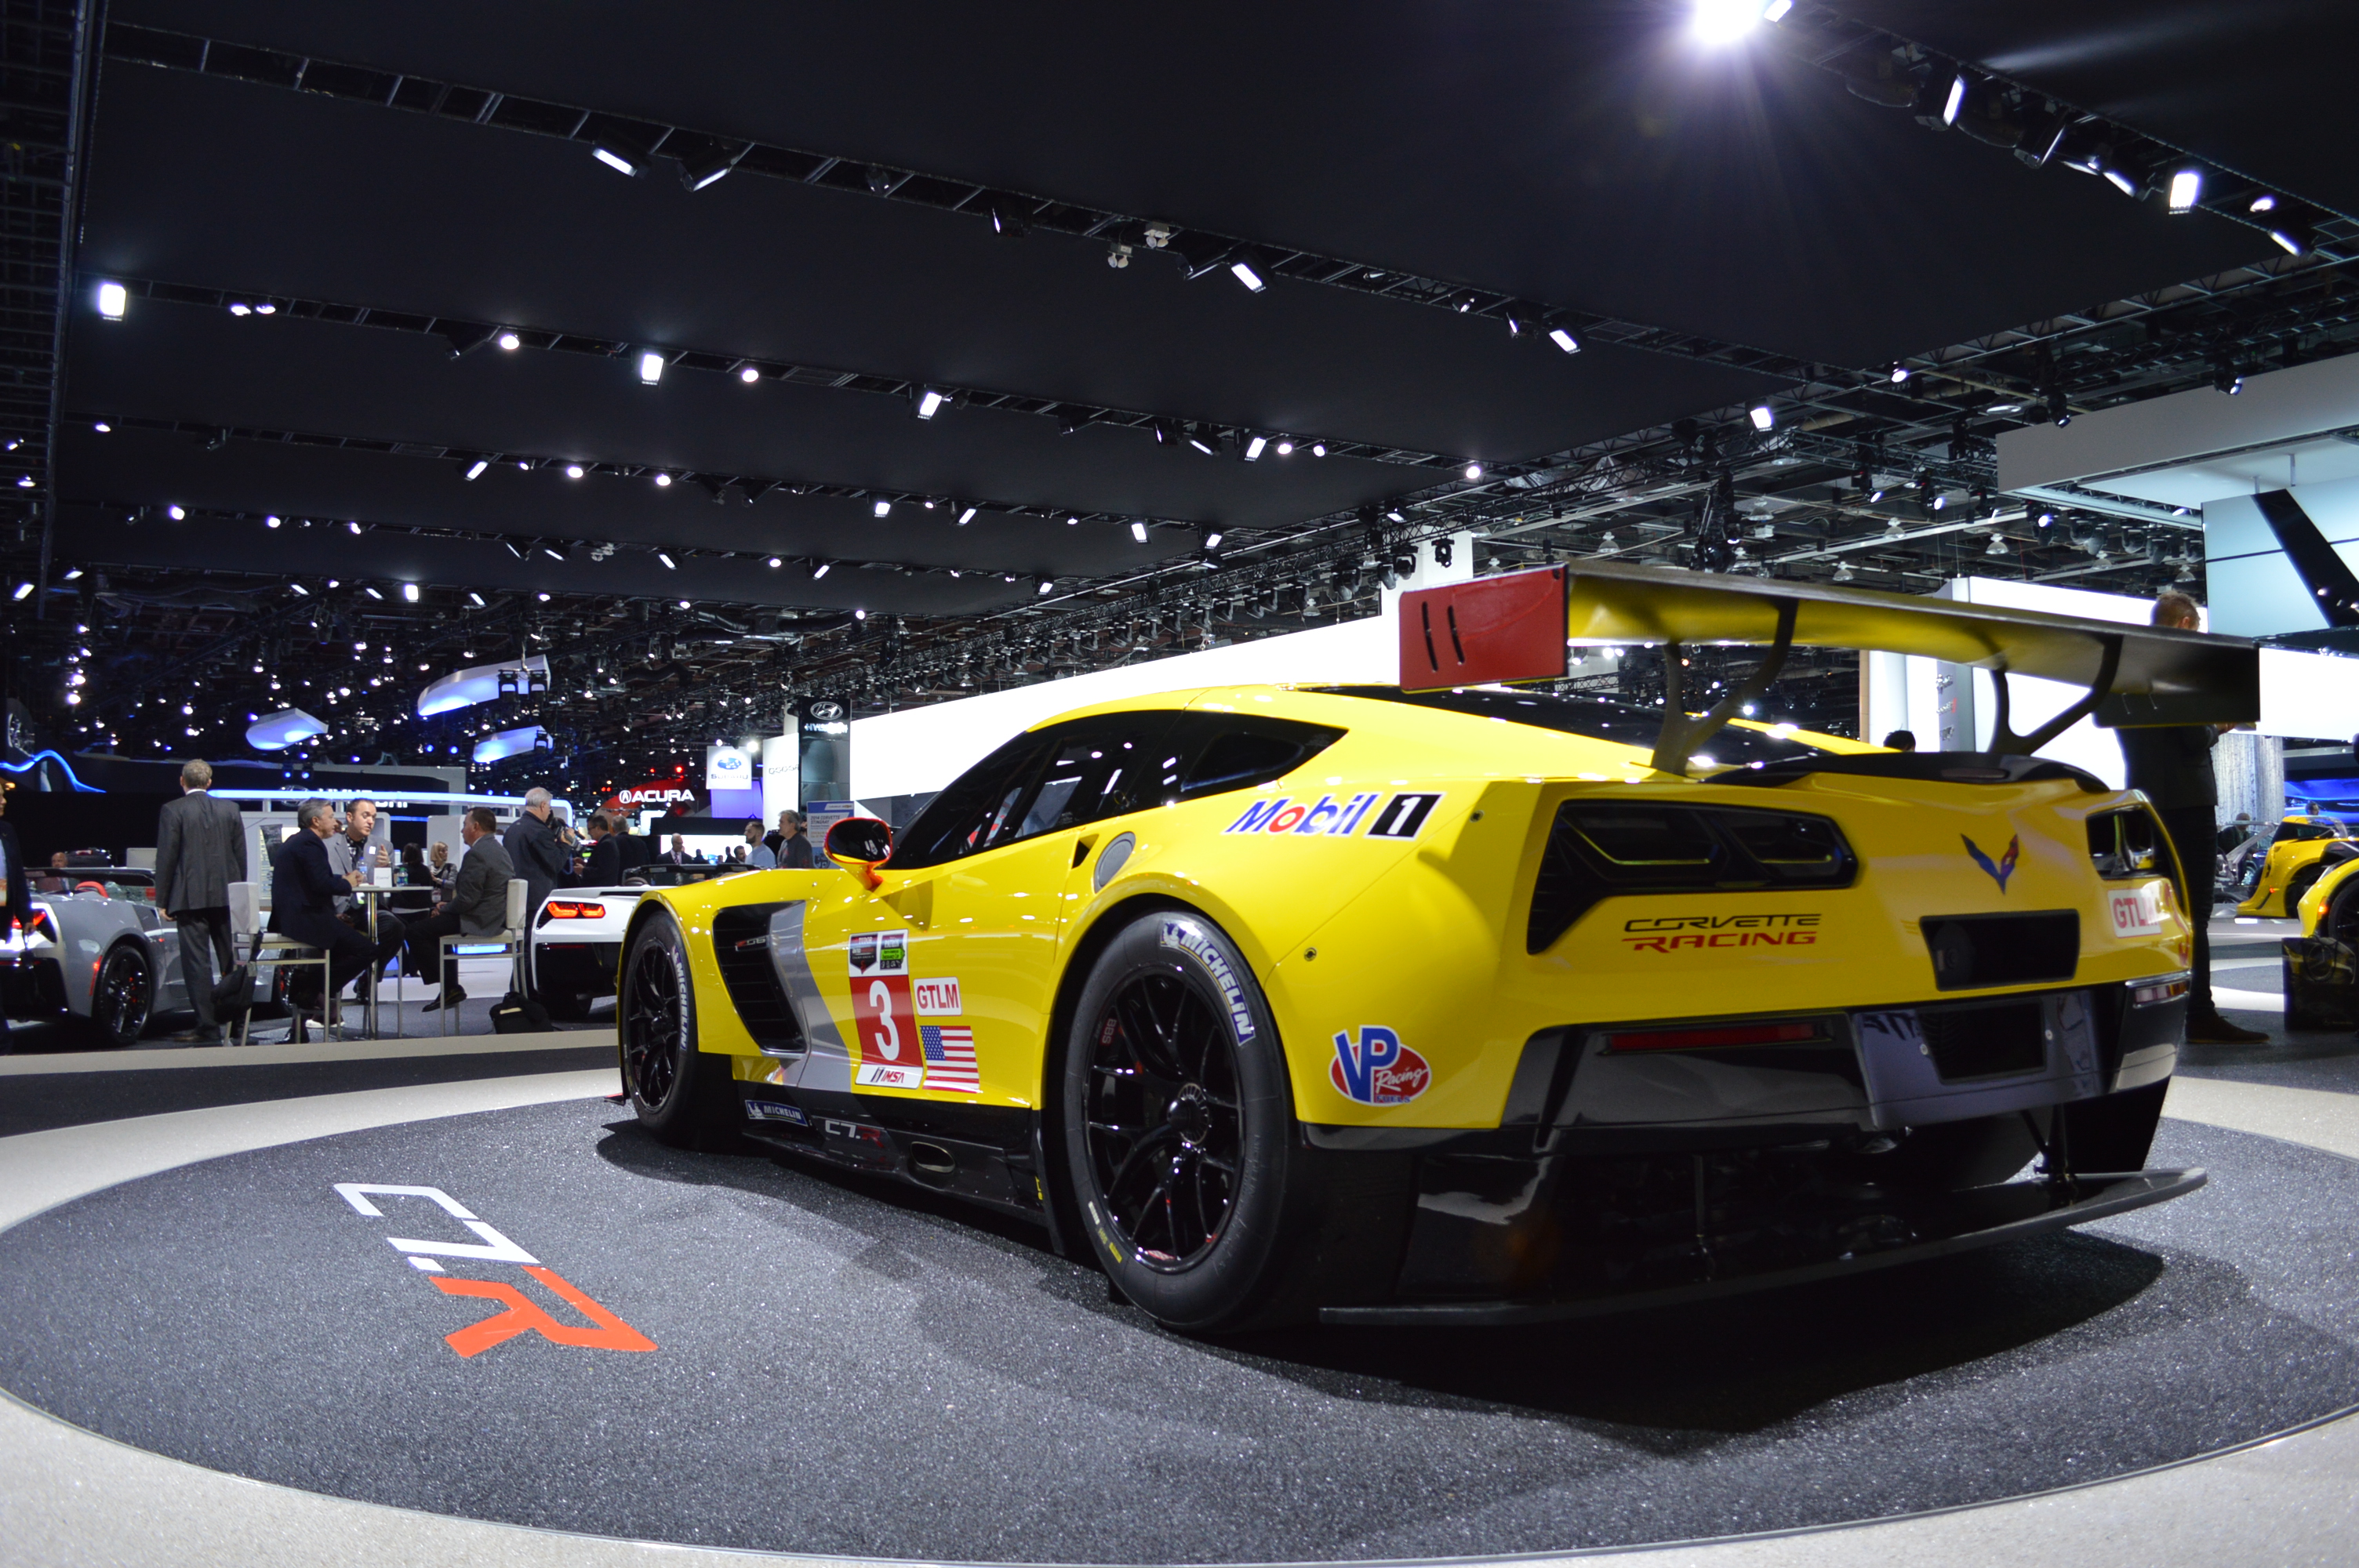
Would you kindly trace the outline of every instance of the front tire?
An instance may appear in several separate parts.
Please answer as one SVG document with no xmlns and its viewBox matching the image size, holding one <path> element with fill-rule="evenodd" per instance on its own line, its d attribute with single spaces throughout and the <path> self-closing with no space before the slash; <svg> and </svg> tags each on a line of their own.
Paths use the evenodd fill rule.
<svg viewBox="0 0 2359 1568">
<path fill-rule="evenodd" d="M 1322 1303 L 1381 1294 L 1390 1286 L 1408 1216 L 1408 1163 L 1396 1156 L 1358 1155 L 1350 1173 L 1299 1139 L 1286 1059 L 1271 1013 L 1243 955 L 1212 921 L 1176 909 L 1136 918 L 1100 952 L 1074 1010 L 1061 1065 L 1064 1159 L 1088 1245 L 1119 1292 L 1170 1327 L 1194 1333 L 1227 1332 L 1310 1318 Z"/>
<path fill-rule="evenodd" d="M 669 913 L 658 913 L 645 921 L 635 934 L 625 963 L 616 1021 L 623 1084 L 640 1124 L 658 1141 L 676 1147 L 713 1149 L 734 1147 L 735 1122 L 727 1062 L 698 1050 L 692 972 L 683 935 Z"/>
<path fill-rule="evenodd" d="M 137 946 L 120 944 L 108 951 L 93 981 L 91 1013 L 86 1025 L 101 1045 L 120 1050 L 136 1044 L 152 1016 L 155 993 L 153 968 L 147 954 Z"/>
</svg>

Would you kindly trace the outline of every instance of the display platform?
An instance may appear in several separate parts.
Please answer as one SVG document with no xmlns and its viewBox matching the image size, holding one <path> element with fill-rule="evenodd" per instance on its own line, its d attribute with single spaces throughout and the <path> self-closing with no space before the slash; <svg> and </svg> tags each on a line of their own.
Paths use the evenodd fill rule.
<svg viewBox="0 0 2359 1568">
<path fill-rule="evenodd" d="M 687 1155 L 651 1143 L 615 1106 L 593 1099 L 405 1124 L 214 1159 L 94 1193 L 0 1234 L 1 1387 L 62 1419 L 135 1445 L 245 1476 L 428 1511 L 641 1539 L 808 1552 L 995 1562 L 1256 1563 L 1543 1552 L 1830 1524 L 2005 1498 L 2112 1476 L 2248 1442 L 2359 1403 L 2359 1164 L 2312 1149 L 2169 1121 L 2157 1161 L 2210 1167 L 2212 1184 L 2188 1198 L 2072 1233 L 1800 1291 L 1667 1313 L 1518 1331 L 1306 1331 L 1213 1344 L 1167 1335 L 1034 1237 L 919 1194 L 745 1156 Z"/>
</svg>

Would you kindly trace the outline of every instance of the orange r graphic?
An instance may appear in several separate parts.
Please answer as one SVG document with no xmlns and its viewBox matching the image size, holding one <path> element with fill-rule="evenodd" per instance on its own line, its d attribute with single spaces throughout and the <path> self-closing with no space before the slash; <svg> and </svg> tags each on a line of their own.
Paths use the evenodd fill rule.
<svg viewBox="0 0 2359 1568">
<path fill-rule="evenodd" d="M 560 1325 L 513 1286 L 493 1281 L 437 1276 L 431 1281 L 447 1294 L 483 1297 L 506 1303 L 507 1310 L 445 1336 L 454 1352 L 468 1358 L 521 1334 L 536 1333 L 559 1345 L 631 1351 L 655 1351 L 658 1346 L 549 1269 L 533 1265 L 525 1271 L 596 1324 L 597 1327 L 573 1327 Z"/>
</svg>

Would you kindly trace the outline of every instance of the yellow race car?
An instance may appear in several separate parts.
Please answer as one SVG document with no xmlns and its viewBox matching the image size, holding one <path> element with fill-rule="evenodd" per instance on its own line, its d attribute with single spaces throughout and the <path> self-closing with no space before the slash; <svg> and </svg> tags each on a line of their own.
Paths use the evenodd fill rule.
<svg viewBox="0 0 2359 1568">
<path fill-rule="evenodd" d="M 2292 1030 L 2320 1029 L 2344 1032 L 2359 1024 L 2359 843 L 2345 839 L 2326 842 L 2333 860 L 2324 864 L 2289 910 L 2300 921 L 2301 935 L 2282 940 L 2282 961 L 2287 1027 Z"/>
<path fill-rule="evenodd" d="M 626 934 L 618 981 L 621 1070 L 638 1119 L 656 1137 L 692 1146 L 736 1137 L 951 1193 L 1040 1222 L 1069 1257 L 1093 1256 L 1123 1295 L 1169 1325 L 1201 1333 L 1281 1322 L 1514 1322 L 1735 1290 L 1953 1250 L 2162 1200 L 2200 1185 L 2202 1173 L 2142 1171 L 2182 1031 L 2190 938 L 2157 819 L 2141 797 L 2029 752 L 2074 718 L 2236 721 L 2257 701 L 2250 644 L 1875 594 L 1657 570 L 1583 566 L 1408 596 L 1401 687 L 1217 687 L 1087 708 L 1022 733 L 947 787 L 897 837 L 865 818 L 837 824 L 824 847 L 842 869 L 768 871 L 647 894 Z M 1730 721 L 1797 643 L 1897 648 L 2087 686 L 2082 705 L 1991 753 L 1904 754 Z M 1763 667 L 1708 713 L 1538 695 L 1491 685 L 1562 670 L 1566 639 L 1767 643 Z"/>
<path fill-rule="evenodd" d="M 2292 916 L 2324 874 L 2359 854 L 2359 844 L 2349 827 L 2332 817 L 2289 815 L 2280 821 L 2255 878 L 2251 893 L 2236 906 L 2239 915 L 2273 918 Z"/>
</svg>

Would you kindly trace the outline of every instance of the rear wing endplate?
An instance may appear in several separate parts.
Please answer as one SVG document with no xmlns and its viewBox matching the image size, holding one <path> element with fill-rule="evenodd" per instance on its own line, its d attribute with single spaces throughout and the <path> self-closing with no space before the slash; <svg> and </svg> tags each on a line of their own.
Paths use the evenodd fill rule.
<svg viewBox="0 0 2359 1568">
<path fill-rule="evenodd" d="M 1767 688 L 1793 646 L 1843 647 L 1913 654 L 1988 670 L 1998 695 L 1993 752 L 2027 755 L 2088 715 L 2103 727 L 2251 723 L 2259 719 L 2258 649 L 2246 640 L 1875 591 L 1604 563 L 1549 567 L 1405 593 L 1400 600 L 1400 685 L 1412 691 L 1561 677 L 1568 643 L 1765 644 L 1763 663 L 1705 715 L 1689 715 L 1683 707 L 1678 659 L 1668 658 L 1666 715 L 1653 760 L 1658 771 L 1682 773 L 1695 749 Z M 2079 686 L 2085 697 L 2026 735 L 2011 728 L 2006 676 L 2012 673 Z"/>
</svg>

